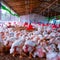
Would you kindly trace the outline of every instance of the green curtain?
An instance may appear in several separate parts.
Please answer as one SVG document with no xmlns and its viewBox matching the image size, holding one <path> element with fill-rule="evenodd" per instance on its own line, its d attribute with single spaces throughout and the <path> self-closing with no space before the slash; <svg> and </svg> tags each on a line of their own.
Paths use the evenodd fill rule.
<svg viewBox="0 0 60 60">
<path fill-rule="evenodd" d="M 50 21 L 55 18 L 57 17 L 55 16 L 51 17 L 46 17 L 47 20 Z"/>
<path fill-rule="evenodd" d="M 60 15 L 56 17 L 58 18 L 59 19 L 60 19 Z"/>
<path fill-rule="evenodd" d="M 8 11 L 11 15 L 16 16 L 20 17 L 19 16 L 18 14 L 13 14 L 10 9 L 9 9 L 2 5 L 1 8 L 2 9 Z"/>
<path fill-rule="evenodd" d="M 50 21 L 55 18 L 56 18 L 60 19 L 60 15 L 56 16 L 50 17 L 46 17 L 47 20 Z"/>
</svg>

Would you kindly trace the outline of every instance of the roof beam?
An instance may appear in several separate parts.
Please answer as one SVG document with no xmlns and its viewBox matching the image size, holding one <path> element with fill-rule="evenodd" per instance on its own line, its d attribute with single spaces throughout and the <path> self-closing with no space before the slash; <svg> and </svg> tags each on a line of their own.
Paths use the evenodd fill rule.
<svg viewBox="0 0 60 60">
<path fill-rule="evenodd" d="M 37 5 L 41 3 L 41 2 L 30 3 L 28 4 L 22 3 L 16 2 L 18 3 L 12 3 L 12 5 L 10 5 L 14 7 L 15 6 L 20 6 L 29 5 L 34 4 L 35 5 L 36 4 Z M 8 2 L 8 4 L 11 4 L 11 3 Z"/>
<path fill-rule="evenodd" d="M 2 2 L 6 5 L 16 13 L 19 15 L 20 14 L 15 11 L 17 10 L 15 10 L 7 3 L 3 0 Z"/>
<path fill-rule="evenodd" d="M 43 9 L 40 13 L 44 12 L 47 8 L 48 9 L 54 4 L 58 1 L 56 0 L 55 1 L 51 3 L 51 4 L 46 7 L 44 8 L 46 9 Z"/>
</svg>

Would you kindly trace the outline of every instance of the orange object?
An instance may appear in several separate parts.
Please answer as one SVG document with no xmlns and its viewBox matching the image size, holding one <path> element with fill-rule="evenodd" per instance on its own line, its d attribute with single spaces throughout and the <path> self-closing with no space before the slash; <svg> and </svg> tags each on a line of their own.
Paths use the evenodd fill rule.
<svg viewBox="0 0 60 60">
<path fill-rule="evenodd" d="M 33 30 L 33 27 L 30 23 L 29 26 L 28 25 L 27 30 Z"/>
</svg>

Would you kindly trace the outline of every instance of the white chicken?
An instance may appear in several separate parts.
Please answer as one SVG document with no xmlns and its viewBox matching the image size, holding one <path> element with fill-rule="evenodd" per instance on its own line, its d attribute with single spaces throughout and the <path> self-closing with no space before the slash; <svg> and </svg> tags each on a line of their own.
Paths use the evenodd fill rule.
<svg viewBox="0 0 60 60">
<path fill-rule="evenodd" d="M 58 56 L 57 52 L 49 52 L 49 54 L 48 52 L 46 56 L 47 60 L 56 60 L 57 54 Z"/>
<path fill-rule="evenodd" d="M 22 45 L 23 45 L 25 40 L 24 39 L 24 35 L 21 37 L 13 43 L 10 50 L 10 54 L 14 53 L 14 47 L 16 47 L 16 49 Z"/>
<path fill-rule="evenodd" d="M 23 47 L 23 51 L 26 53 L 30 52 L 29 53 L 29 57 L 31 57 L 32 52 L 34 48 L 36 45 L 36 43 L 35 42 L 31 40 L 27 40 L 24 45 Z"/>
</svg>

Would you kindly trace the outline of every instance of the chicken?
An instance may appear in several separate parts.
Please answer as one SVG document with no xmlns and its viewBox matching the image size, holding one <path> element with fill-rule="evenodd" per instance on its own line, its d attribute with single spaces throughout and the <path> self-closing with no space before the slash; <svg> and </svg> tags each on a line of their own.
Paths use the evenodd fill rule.
<svg viewBox="0 0 60 60">
<path fill-rule="evenodd" d="M 33 57 L 31 56 L 32 54 L 32 52 L 36 44 L 34 41 L 28 40 L 27 40 L 24 45 L 23 47 L 23 51 L 26 53 L 30 52 L 29 53 L 29 58 Z"/>
<path fill-rule="evenodd" d="M 58 45 L 59 53 L 60 51 L 60 42 Z"/>
<path fill-rule="evenodd" d="M 47 27 L 46 31 L 48 32 L 46 33 L 51 33 L 52 31 L 51 27 Z"/>
<path fill-rule="evenodd" d="M 33 57 L 36 57 L 37 56 L 41 58 L 45 56 L 45 52 L 43 48 L 39 45 L 35 48 L 37 49 L 35 51 Z"/>
<path fill-rule="evenodd" d="M 57 58 L 56 58 L 58 54 L 56 53 L 58 52 L 48 52 L 46 56 L 47 60 L 57 60 Z"/>
<path fill-rule="evenodd" d="M 13 43 L 10 50 L 10 54 L 15 53 L 12 55 L 16 55 L 14 54 L 19 53 L 18 50 L 19 52 L 18 48 L 22 46 L 24 44 L 25 40 L 24 41 L 24 36 L 21 37 Z M 21 49 L 22 49 L 22 48 L 21 47 Z"/>
</svg>

